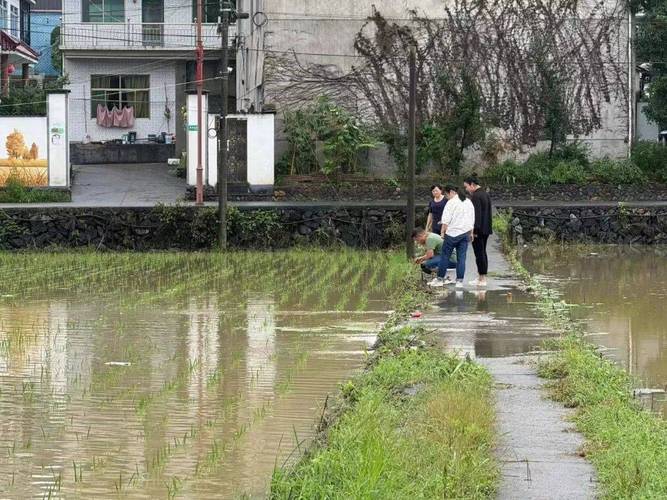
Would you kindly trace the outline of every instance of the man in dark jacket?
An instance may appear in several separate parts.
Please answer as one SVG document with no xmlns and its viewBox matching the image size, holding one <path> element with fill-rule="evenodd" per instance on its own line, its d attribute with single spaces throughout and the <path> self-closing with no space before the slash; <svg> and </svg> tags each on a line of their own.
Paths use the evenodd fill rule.
<svg viewBox="0 0 667 500">
<path fill-rule="evenodd" d="M 476 259 L 476 263 L 479 277 L 470 284 L 476 286 L 483 287 L 487 286 L 488 261 L 488 257 L 486 248 L 488 239 L 492 232 L 492 203 L 489 195 L 480 185 L 477 175 L 473 174 L 464 180 L 464 185 L 466 190 L 469 194 L 475 210 L 475 220 L 472 244 Z"/>
</svg>

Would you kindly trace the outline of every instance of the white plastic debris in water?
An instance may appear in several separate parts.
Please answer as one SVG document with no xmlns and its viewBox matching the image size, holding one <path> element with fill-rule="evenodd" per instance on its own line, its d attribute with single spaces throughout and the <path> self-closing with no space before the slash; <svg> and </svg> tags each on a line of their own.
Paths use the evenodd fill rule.
<svg viewBox="0 0 667 500">
<path fill-rule="evenodd" d="M 116 361 L 112 361 L 110 362 L 106 362 L 105 365 L 108 366 L 122 366 L 124 367 L 131 366 L 131 363 L 129 362 L 122 362 Z"/>
</svg>

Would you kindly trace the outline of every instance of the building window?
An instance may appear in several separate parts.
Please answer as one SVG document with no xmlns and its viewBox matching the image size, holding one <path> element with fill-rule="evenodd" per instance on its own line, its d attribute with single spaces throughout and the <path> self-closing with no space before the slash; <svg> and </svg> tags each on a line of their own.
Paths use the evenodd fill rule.
<svg viewBox="0 0 667 500">
<path fill-rule="evenodd" d="M 120 109 L 131 106 L 134 107 L 134 114 L 135 118 L 150 118 L 150 105 L 149 94 L 150 80 L 149 75 L 91 75 L 91 118 L 97 118 L 97 106 L 100 104 L 111 110 L 114 106 Z"/>
<path fill-rule="evenodd" d="M 203 16 L 202 23 L 217 23 L 219 18 L 221 15 L 221 10 L 225 4 L 234 9 L 236 5 L 236 1 L 222 0 L 202 0 L 202 6 Z M 196 22 L 197 12 L 197 0 L 193 0 L 193 22 Z"/>
<path fill-rule="evenodd" d="M 0 0 L 0 29 L 7 29 L 8 4 L 6 0 Z"/>
<path fill-rule="evenodd" d="M 20 16 L 21 14 L 20 32 L 20 39 L 30 46 L 31 41 L 30 22 L 31 6 L 29 2 L 23 1 L 21 3 L 21 9 Z"/>
<path fill-rule="evenodd" d="M 10 8 L 10 33 L 15 37 L 19 38 L 19 11 L 18 7 L 11 5 Z"/>
<path fill-rule="evenodd" d="M 125 15 L 124 10 L 124 0 L 82 0 L 82 21 L 94 23 L 123 23 Z"/>
</svg>

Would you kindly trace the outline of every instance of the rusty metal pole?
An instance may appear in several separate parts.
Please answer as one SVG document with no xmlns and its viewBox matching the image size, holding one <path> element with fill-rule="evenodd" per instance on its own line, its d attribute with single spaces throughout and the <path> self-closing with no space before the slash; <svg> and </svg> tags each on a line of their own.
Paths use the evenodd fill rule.
<svg viewBox="0 0 667 500">
<path fill-rule="evenodd" d="M 197 38 L 196 47 L 196 79 L 197 101 L 197 156 L 196 179 L 196 205 L 202 205 L 204 200 L 203 185 L 203 162 L 202 139 L 203 130 L 202 109 L 203 75 L 204 49 L 202 39 L 202 17 L 203 11 L 202 4 L 202 0 L 197 0 L 197 13 L 196 34 Z"/>
<path fill-rule="evenodd" d="M 228 111 L 229 77 L 229 30 L 230 14 L 228 6 L 225 4 L 221 16 L 221 106 L 218 129 L 218 202 L 219 228 L 219 243 L 220 249 L 225 250 L 227 246 L 227 213 L 228 197 L 227 166 L 228 159 L 227 140 L 228 134 L 226 122 Z"/>
<path fill-rule="evenodd" d="M 414 242 L 412 238 L 412 231 L 415 225 L 415 173 L 416 151 L 416 46 L 411 44 L 409 55 L 409 101 L 408 134 L 408 163 L 407 176 L 408 186 L 406 228 L 406 253 L 409 260 L 414 259 Z"/>
</svg>

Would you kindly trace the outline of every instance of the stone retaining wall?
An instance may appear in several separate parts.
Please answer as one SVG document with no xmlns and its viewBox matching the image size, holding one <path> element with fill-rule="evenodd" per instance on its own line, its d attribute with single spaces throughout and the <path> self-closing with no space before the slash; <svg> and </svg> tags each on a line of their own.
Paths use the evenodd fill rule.
<svg viewBox="0 0 667 500">
<path fill-rule="evenodd" d="M 69 248 L 82 247 L 119 250 L 161 250 L 170 249 L 195 250 L 212 248 L 216 241 L 217 215 L 213 207 L 158 206 L 154 208 L 43 208 L 32 207 L 0 209 L 0 249 L 25 249 L 59 247 Z M 403 241 L 405 210 L 395 207 L 312 207 L 290 206 L 264 209 L 230 209 L 228 224 L 230 246 L 234 248 L 281 248 L 303 244 L 339 244 L 362 248 L 384 248 Z M 667 243 L 667 207 L 628 208 L 616 207 L 512 207 L 511 233 L 520 244 L 542 238 L 574 242 L 628 243 L 651 244 Z M 424 208 L 418 208 L 417 223 L 423 225 L 425 217 Z"/>
<path fill-rule="evenodd" d="M 560 207 L 556 208 L 524 207 L 512 209 L 511 234 L 519 244 L 540 239 L 554 239 L 559 241 L 624 244 L 667 244 L 667 207 L 626 207 L 621 205 L 612 207 Z"/>
<path fill-rule="evenodd" d="M 212 248 L 216 241 L 217 217 L 214 208 L 178 207 L 162 207 L 152 208 L 25 208 L 0 210 L 0 249 L 27 249 L 57 247 L 73 248 L 78 247 L 117 250 L 163 250 L 170 249 L 195 250 Z M 396 208 L 296 208 L 230 210 L 228 223 L 230 246 L 238 248 L 280 248 L 303 244 L 336 244 L 364 248 L 384 248 L 402 240 L 405 221 L 404 211 Z"/>
</svg>

